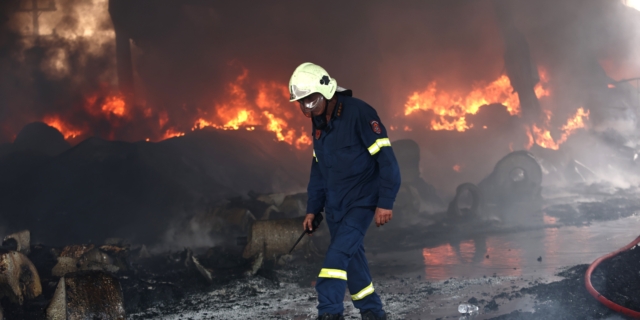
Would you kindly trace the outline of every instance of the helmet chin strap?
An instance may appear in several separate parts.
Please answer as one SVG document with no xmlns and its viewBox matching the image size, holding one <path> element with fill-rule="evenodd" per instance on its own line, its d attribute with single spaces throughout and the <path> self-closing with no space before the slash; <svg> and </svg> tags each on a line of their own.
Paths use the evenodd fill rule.
<svg viewBox="0 0 640 320">
<path fill-rule="evenodd" d="M 312 117 L 312 121 L 316 128 L 321 130 L 325 129 L 328 124 L 327 117 L 326 117 L 328 109 L 329 100 L 325 100 L 325 107 L 323 113 L 320 115 Z"/>
</svg>

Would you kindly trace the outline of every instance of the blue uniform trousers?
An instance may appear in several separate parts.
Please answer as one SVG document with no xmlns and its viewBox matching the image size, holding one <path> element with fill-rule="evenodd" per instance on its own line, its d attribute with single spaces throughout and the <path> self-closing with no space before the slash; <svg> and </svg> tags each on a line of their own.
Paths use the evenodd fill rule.
<svg viewBox="0 0 640 320">
<path fill-rule="evenodd" d="M 343 302 L 346 287 L 348 286 L 354 306 L 362 312 L 370 310 L 380 316 L 384 315 L 380 298 L 374 290 L 365 254 L 363 243 L 364 236 L 374 216 L 375 207 L 368 207 L 364 208 L 353 208 L 344 215 L 340 221 L 335 221 L 331 212 L 326 213 L 331 236 L 331 242 L 321 271 L 316 284 L 316 289 L 318 293 L 318 311 L 320 315 L 325 313 L 334 314 L 342 314 L 344 310 Z"/>
</svg>

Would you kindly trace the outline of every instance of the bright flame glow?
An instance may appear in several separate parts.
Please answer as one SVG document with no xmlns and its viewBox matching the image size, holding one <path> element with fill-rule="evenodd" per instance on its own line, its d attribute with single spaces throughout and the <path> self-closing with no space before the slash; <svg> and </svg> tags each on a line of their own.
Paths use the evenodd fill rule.
<svg viewBox="0 0 640 320">
<path fill-rule="evenodd" d="M 165 131 L 162 141 L 170 138 L 183 136 L 186 134 L 173 128 L 170 128 Z"/>
<path fill-rule="evenodd" d="M 585 121 L 589 119 L 590 112 L 583 109 L 585 108 L 579 108 L 574 115 L 567 120 L 566 124 L 561 127 L 562 134 L 558 140 L 554 140 L 548 128 L 548 124 L 552 115 L 550 111 L 546 111 L 547 119 L 545 126 L 541 127 L 534 125 L 532 127 L 533 135 L 531 132 L 527 132 L 529 139 L 528 149 L 535 143 L 544 148 L 558 150 L 561 144 L 562 144 L 577 130 L 586 126 Z"/>
<path fill-rule="evenodd" d="M 294 141 L 294 130 L 287 130 L 285 135 L 283 132 L 287 127 L 287 123 L 283 120 L 278 118 L 274 115 L 268 112 L 267 110 L 262 113 L 269 119 L 269 123 L 267 125 L 268 130 L 276 133 L 278 141 L 284 141 L 292 145 Z"/>
<path fill-rule="evenodd" d="M 453 170 L 457 172 L 461 172 L 461 165 L 457 164 L 453 166 Z"/>
<path fill-rule="evenodd" d="M 274 133 L 277 140 L 282 141 L 299 149 L 305 149 L 313 142 L 305 133 L 304 126 L 297 131 L 290 123 L 296 119 L 294 111 L 298 110 L 288 105 L 283 105 L 283 101 L 288 103 L 289 92 L 286 85 L 275 82 L 259 82 L 255 87 L 249 84 L 249 71 L 244 68 L 242 73 L 232 82 L 227 85 L 227 93 L 229 97 L 224 103 L 215 104 L 215 116 L 209 116 L 205 113 L 195 121 L 192 130 L 201 129 L 205 127 L 211 127 L 223 130 L 236 130 L 243 128 L 251 131 L 258 127 Z M 251 102 L 248 92 L 252 89 L 256 89 L 255 99 Z"/>
<path fill-rule="evenodd" d="M 308 135 L 302 135 L 296 140 L 295 144 L 296 148 L 301 150 L 307 147 L 312 144 L 312 142 Z"/>
<path fill-rule="evenodd" d="M 551 96 L 551 92 L 547 85 L 548 85 L 548 78 L 546 70 L 543 68 L 538 68 L 538 72 L 539 74 L 540 80 L 536 86 L 534 87 L 534 91 L 536 95 L 539 99 L 545 97 Z"/>
<path fill-rule="evenodd" d="M 418 111 L 430 111 L 437 117 L 431 121 L 430 128 L 434 130 L 454 130 L 462 132 L 473 126 L 467 124 L 465 116 L 477 113 L 481 106 L 496 103 L 503 104 L 511 115 L 516 115 L 520 113 L 520 108 L 518 96 L 512 89 L 508 76 L 503 75 L 496 80 L 488 84 L 479 82 L 474 85 L 471 92 L 464 94 L 447 92 L 439 90 L 435 81 L 430 83 L 424 91 L 413 93 L 405 104 L 404 114 L 407 116 Z M 546 72 L 541 69 L 540 74 L 541 81 L 535 88 L 536 94 L 539 98 L 549 96 L 550 92 L 545 86 L 547 81 Z"/>
<path fill-rule="evenodd" d="M 53 115 L 47 116 L 43 119 L 43 122 L 52 127 L 56 128 L 64 137 L 66 139 L 74 138 L 81 135 L 83 132 L 80 130 L 74 128 L 70 125 L 66 123 L 57 115 Z"/>
<path fill-rule="evenodd" d="M 124 116 L 126 111 L 126 105 L 124 99 L 118 96 L 110 96 L 106 98 L 104 103 L 101 108 L 104 112 L 108 115 L 112 114 L 120 117 Z"/>
</svg>

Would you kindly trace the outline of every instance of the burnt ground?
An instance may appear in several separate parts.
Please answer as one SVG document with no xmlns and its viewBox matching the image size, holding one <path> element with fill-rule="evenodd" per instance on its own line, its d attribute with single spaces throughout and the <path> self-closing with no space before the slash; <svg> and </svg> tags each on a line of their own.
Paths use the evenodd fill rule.
<svg viewBox="0 0 640 320">
<path fill-rule="evenodd" d="M 632 235 L 625 244 L 636 236 L 635 231 L 640 224 L 638 193 L 622 190 L 603 192 L 597 188 L 593 192 L 578 190 L 581 199 L 561 194 L 545 200 L 544 215 L 555 219 L 553 224 L 501 229 L 488 224 L 474 230 L 473 226 L 434 224 L 423 229 L 409 228 L 404 232 L 394 232 L 393 238 L 399 236 L 393 246 L 379 246 L 385 234 L 372 230 L 369 235 L 381 237 L 366 248 L 373 258 L 371 266 L 375 287 L 392 319 L 461 319 L 456 309 L 459 303 L 471 303 L 480 307 L 479 314 L 467 318 L 480 319 L 625 319 L 600 304 L 585 290 L 583 276 L 588 265 L 582 264 L 565 268 L 554 276 L 553 272 L 543 271 L 542 265 L 551 257 L 539 257 L 536 251 L 523 257 L 526 261 L 516 267 L 511 266 L 486 273 L 464 273 L 446 278 L 426 278 L 422 249 L 439 246 L 454 234 L 461 237 L 484 233 L 495 236 L 498 241 L 518 239 L 531 242 L 525 229 L 544 234 L 546 230 L 571 230 L 583 232 L 611 220 L 629 228 L 623 231 Z M 313 285 L 322 262 L 322 257 L 299 251 L 278 261 L 266 261 L 255 275 L 248 275 L 253 261 L 241 258 L 242 247 L 216 247 L 196 253 L 186 250 L 142 258 L 134 248 L 130 252 L 130 258 L 116 274 L 122 286 L 128 319 L 315 319 L 317 299 Z M 591 279 L 597 289 L 610 299 L 630 307 L 639 306 L 638 294 L 640 250 L 632 250 L 600 265 Z M 29 257 L 39 269 L 44 291 L 42 297 L 31 301 L 21 310 L 10 307 L 6 301 L 1 301 L 7 319 L 44 319 L 44 311 L 58 280 L 48 272 L 55 263 L 49 247 L 33 246 Z M 412 252 L 402 251 L 396 256 L 418 263 L 418 270 L 405 269 L 407 260 L 396 261 L 384 255 L 400 248 L 416 247 L 418 254 L 407 258 Z M 473 256 L 485 262 L 503 259 L 497 251 L 485 251 Z M 358 312 L 346 297 L 345 313 L 346 319 L 360 319 Z M 193 256 L 212 273 L 208 281 L 193 265 Z M 605 234 L 623 232 L 605 225 L 599 229 Z M 612 250 L 610 244 L 598 252 L 596 257 Z M 576 240 L 571 232 L 566 240 L 586 241 L 582 238 Z M 519 274 L 507 272 L 519 268 L 525 269 Z M 496 244 L 489 240 L 485 244 L 488 248 Z M 457 267 L 455 263 L 444 269 Z"/>
<path fill-rule="evenodd" d="M 440 280 L 425 279 L 421 273 L 380 271 L 379 266 L 373 265 L 376 291 L 380 293 L 390 319 L 605 319 L 627 319 L 600 304 L 585 290 L 584 275 L 588 265 L 580 264 L 564 268 L 552 275 L 542 272 L 524 273 L 518 276 L 511 276 L 507 273 L 457 277 Z M 321 264 L 321 258 L 306 259 L 298 255 L 283 265 L 267 264 L 253 277 L 238 275 L 185 292 L 182 296 L 163 301 L 157 301 L 150 307 L 130 309 L 129 319 L 315 319 L 316 294 L 312 285 Z M 560 195 L 545 201 L 544 214 L 557 220 L 554 224 L 537 227 L 554 229 L 575 228 L 583 230 L 607 221 L 621 220 L 621 224 L 637 223 L 640 209 L 637 193 L 626 190 L 614 190 L 608 193 L 591 186 L 591 191 L 583 189 L 577 191 L 582 195 L 579 201 L 567 201 L 568 196 Z M 640 250 L 632 250 L 602 264 L 594 273 L 592 280 L 597 289 L 610 299 L 630 307 L 637 307 L 639 298 L 640 268 Z M 469 302 L 480 307 L 480 314 L 464 317 L 457 313 L 457 304 Z M 359 315 L 347 297 L 345 301 L 345 319 L 360 319 Z M 629 239 L 621 242 L 627 243 L 636 236 L 632 226 Z M 612 250 L 610 245 L 601 251 L 596 257 Z M 542 256 L 527 263 L 541 263 Z M 493 230 L 497 234 L 513 231 Z M 371 251 L 385 251 L 374 246 Z M 500 259 L 487 254 L 486 259 Z M 604 230 L 614 233 L 620 230 Z"/>
<path fill-rule="evenodd" d="M 472 319 L 623 319 L 614 312 L 599 304 L 584 289 L 583 275 L 588 265 L 578 265 L 558 274 L 565 279 L 543 284 L 541 279 L 528 282 L 523 278 L 489 276 L 476 279 L 453 278 L 444 281 L 432 282 L 422 280 L 416 277 L 385 277 L 376 279 L 376 289 L 381 295 L 390 319 L 460 319 L 455 311 L 459 303 L 469 302 L 480 307 L 480 315 L 467 318 Z M 206 293 L 193 293 L 178 301 L 158 305 L 137 314 L 129 315 L 130 319 L 315 319 L 316 293 L 309 284 L 277 282 L 259 276 L 244 279 L 223 285 L 209 288 Z M 277 272 L 284 279 L 293 279 L 305 272 L 304 268 L 298 267 Z M 519 300 L 532 301 L 531 306 L 502 315 L 491 317 L 513 307 L 512 303 Z M 361 319 L 349 301 L 345 301 L 345 319 Z M 453 310 L 446 315 L 438 310 L 443 308 Z M 316 276 L 307 274 L 309 279 Z"/>
<path fill-rule="evenodd" d="M 535 284 L 529 287 L 511 291 L 494 297 L 494 299 L 501 300 L 510 300 L 525 295 L 532 295 L 535 299 L 535 303 L 533 312 L 514 311 L 508 314 L 493 318 L 499 320 L 561 319 L 609 319 L 618 317 L 623 320 L 625 318 L 599 303 L 586 291 L 584 283 L 584 275 L 589 265 L 578 265 L 561 272 L 557 275 L 565 279 L 547 284 Z"/>
</svg>

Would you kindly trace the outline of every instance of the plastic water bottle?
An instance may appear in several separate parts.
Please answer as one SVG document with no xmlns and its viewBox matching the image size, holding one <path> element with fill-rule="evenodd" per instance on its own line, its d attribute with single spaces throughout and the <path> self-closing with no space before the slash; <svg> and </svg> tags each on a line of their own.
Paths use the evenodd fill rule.
<svg viewBox="0 0 640 320">
<path fill-rule="evenodd" d="M 474 305 L 463 303 L 464 304 L 460 304 L 458 308 L 459 313 L 464 314 L 468 314 L 473 312 L 477 312 L 479 309 L 479 307 Z"/>
</svg>

